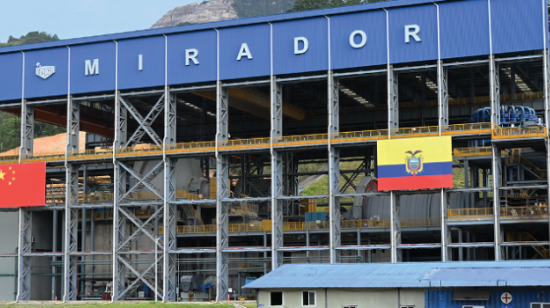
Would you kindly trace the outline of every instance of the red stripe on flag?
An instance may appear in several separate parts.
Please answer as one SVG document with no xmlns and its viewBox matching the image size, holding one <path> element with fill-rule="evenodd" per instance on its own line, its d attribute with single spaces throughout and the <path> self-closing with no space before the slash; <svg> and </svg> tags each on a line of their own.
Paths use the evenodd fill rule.
<svg viewBox="0 0 550 308">
<path fill-rule="evenodd" d="M 45 206 L 46 180 L 46 162 L 38 163 L 8 164 L 0 164 L 0 197 L 0 208 L 12 208 L 38 206 Z"/>
<path fill-rule="evenodd" d="M 378 191 L 395 190 L 423 189 L 440 188 L 453 188 L 453 174 L 447 175 L 421 176 L 396 177 L 394 178 L 378 178 Z"/>
</svg>

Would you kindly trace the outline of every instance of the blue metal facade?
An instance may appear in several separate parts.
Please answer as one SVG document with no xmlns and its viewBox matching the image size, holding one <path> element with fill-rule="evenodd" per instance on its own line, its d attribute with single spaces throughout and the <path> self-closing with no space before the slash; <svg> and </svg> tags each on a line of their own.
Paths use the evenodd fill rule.
<svg viewBox="0 0 550 308">
<path fill-rule="evenodd" d="M 546 0 L 495 0 L 435 1 L 401 0 L 349 7 L 238 20 L 202 25 L 140 31 L 131 33 L 4 48 L 0 49 L 1 86 L 0 101 L 21 99 L 21 88 L 25 87 L 25 97 L 29 99 L 50 96 L 111 91 L 117 89 L 135 89 L 168 85 L 172 86 L 244 78 L 264 77 L 271 74 L 271 60 L 274 75 L 279 75 L 373 66 L 387 64 L 408 63 L 430 60 L 489 55 L 492 47 L 493 54 L 541 50 L 545 48 L 545 36 L 547 37 Z M 55 66 L 56 73 L 45 80 L 35 75 L 36 63 L 45 66 Z M 99 74 L 85 75 L 85 62 L 98 60 Z M 236 60 L 244 43 L 248 46 L 251 56 Z M 362 35 L 349 36 L 358 30 L 366 34 L 366 42 L 359 47 L 355 46 L 362 41 Z M 418 27 L 417 37 L 405 34 L 409 26 Z M 25 58 L 25 84 L 21 85 L 23 62 Z M 300 40 L 296 48 L 296 38 L 305 38 L 309 46 L 304 49 L 304 40 Z M 142 60 L 142 70 L 138 69 L 139 54 Z M 167 83 L 163 76 L 167 69 Z M 69 83 L 69 56 L 70 60 L 70 88 Z M 20 51 L 26 55 L 21 58 Z M 118 72 L 118 84 L 115 78 Z M 188 55 L 193 55 L 191 62 Z"/>
<path fill-rule="evenodd" d="M 483 306 L 487 308 L 531 308 L 531 303 L 549 303 L 550 289 L 546 290 L 534 290 L 506 288 L 504 287 L 492 290 L 488 301 L 474 300 L 452 300 L 453 290 L 426 290 L 425 295 L 425 308 L 461 308 L 465 305 L 470 305 Z M 508 291 L 512 296 L 512 302 L 506 306 L 501 300 L 501 294 Z"/>
</svg>

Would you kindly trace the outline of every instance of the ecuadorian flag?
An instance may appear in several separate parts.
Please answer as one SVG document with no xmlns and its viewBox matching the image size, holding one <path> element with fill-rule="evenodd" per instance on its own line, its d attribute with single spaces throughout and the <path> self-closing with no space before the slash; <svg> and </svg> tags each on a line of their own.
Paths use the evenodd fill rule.
<svg viewBox="0 0 550 308">
<path fill-rule="evenodd" d="M 436 188 L 453 188 L 452 145 L 451 136 L 446 136 L 442 137 L 433 137 L 387 140 L 377 141 L 378 183 L 380 191 L 391 190 L 425 189 Z"/>
</svg>

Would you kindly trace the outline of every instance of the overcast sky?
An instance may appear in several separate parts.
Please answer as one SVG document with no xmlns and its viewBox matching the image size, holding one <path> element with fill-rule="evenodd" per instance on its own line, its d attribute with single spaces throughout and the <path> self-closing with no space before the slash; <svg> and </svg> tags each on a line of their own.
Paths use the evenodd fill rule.
<svg viewBox="0 0 550 308">
<path fill-rule="evenodd" d="M 44 31 L 51 34 L 57 34 L 60 39 L 65 39 L 106 34 L 139 30 L 150 28 L 153 24 L 172 8 L 199 1 L 196 0 L 57 0 L 0 0 L 0 42 L 6 42 L 10 36 L 19 37 L 31 31 Z"/>
</svg>

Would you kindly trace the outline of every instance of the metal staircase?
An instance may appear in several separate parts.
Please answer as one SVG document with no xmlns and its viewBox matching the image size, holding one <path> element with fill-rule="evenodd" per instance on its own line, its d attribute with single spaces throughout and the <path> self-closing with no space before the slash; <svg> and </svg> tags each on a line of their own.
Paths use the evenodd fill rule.
<svg viewBox="0 0 550 308">
<path fill-rule="evenodd" d="M 511 232 L 507 234 L 507 242 L 539 242 L 533 235 L 528 232 Z M 547 246 L 534 245 L 529 246 L 534 249 L 536 253 L 531 259 L 548 259 L 550 250 Z"/>
</svg>

